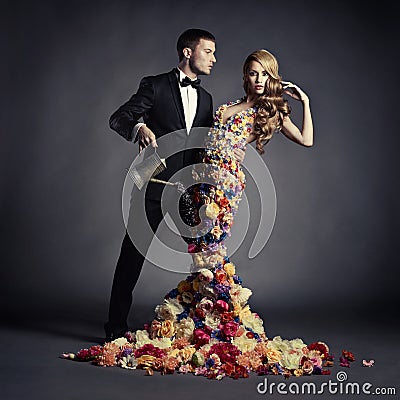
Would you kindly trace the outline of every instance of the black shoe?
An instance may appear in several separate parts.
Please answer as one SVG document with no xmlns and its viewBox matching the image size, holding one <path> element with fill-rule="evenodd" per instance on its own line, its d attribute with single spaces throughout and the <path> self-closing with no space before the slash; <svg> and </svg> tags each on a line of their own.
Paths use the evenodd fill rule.
<svg viewBox="0 0 400 400">
<path fill-rule="evenodd" d="M 107 323 L 104 325 L 105 333 L 106 333 L 105 342 L 110 342 L 118 338 L 123 337 L 128 329 L 117 329 L 110 327 L 110 325 L 111 324 Z"/>
</svg>

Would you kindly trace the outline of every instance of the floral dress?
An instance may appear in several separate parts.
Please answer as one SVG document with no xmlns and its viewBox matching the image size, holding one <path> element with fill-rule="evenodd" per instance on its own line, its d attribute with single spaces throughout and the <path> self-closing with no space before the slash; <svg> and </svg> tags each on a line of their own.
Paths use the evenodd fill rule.
<svg viewBox="0 0 400 400">
<path fill-rule="evenodd" d="M 251 310 L 248 300 L 252 293 L 250 289 L 244 287 L 234 265 L 228 257 L 224 241 L 229 235 L 245 186 L 245 176 L 233 153 L 234 148 L 243 148 L 251 131 L 257 109 L 249 108 L 232 115 L 223 124 L 223 115 L 227 108 L 243 101 L 237 100 L 220 106 L 214 116 L 214 123 L 207 136 L 203 163 L 193 169 L 194 184 L 186 193 L 186 223 L 191 227 L 191 236 L 185 238 L 193 261 L 190 275 L 166 294 L 162 303 L 156 306 L 154 319 L 141 330 L 126 333 L 124 337 L 117 339 L 112 342 L 82 350 L 76 354 L 64 354 L 66 358 L 89 360 L 98 365 L 107 366 L 119 366 L 130 369 L 142 368 L 152 375 L 154 370 L 163 373 L 192 373 L 219 380 L 227 375 L 234 378 L 247 377 L 252 370 L 260 374 L 308 375 L 312 373 L 328 374 L 331 370 L 322 368 L 331 362 L 328 346 L 322 342 L 316 342 L 307 346 L 301 339 L 285 340 L 278 336 L 268 340 L 261 317 Z"/>
</svg>

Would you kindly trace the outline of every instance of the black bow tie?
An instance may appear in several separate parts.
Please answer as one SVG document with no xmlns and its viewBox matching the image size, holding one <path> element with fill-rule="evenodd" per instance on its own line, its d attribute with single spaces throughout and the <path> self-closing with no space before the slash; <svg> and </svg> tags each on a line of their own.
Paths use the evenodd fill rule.
<svg viewBox="0 0 400 400">
<path fill-rule="evenodd" d="M 183 88 L 184 87 L 191 85 L 194 89 L 195 88 L 199 87 L 201 80 L 198 78 L 194 80 L 192 80 L 188 77 L 186 76 L 181 82 L 180 80 L 180 84 Z"/>
</svg>

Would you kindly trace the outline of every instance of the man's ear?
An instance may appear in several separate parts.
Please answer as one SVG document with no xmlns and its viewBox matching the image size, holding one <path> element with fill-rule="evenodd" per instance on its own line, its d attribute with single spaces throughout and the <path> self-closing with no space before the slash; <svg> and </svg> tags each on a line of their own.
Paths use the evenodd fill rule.
<svg viewBox="0 0 400 400">
<path fill-rule="evenodd" d="M 192 50 L 189 48 L 184 48 L 183 51 L 184 57 L 188 59 L 190 58 L 192 54 Z"/>
</svg>

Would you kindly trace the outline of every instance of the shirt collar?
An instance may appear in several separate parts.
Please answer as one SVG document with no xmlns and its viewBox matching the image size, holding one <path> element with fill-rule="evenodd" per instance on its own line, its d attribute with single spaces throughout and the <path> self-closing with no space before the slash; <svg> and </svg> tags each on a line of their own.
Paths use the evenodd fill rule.
<svg viewBox="0 0 400 400">
<path fill-rule="evenodd" d="M 179 69 L 179 67 L 177 67 L 177 68 L 179 75 L 179 81 L 181 81 L 186 77 L 187 77 L 192 80 L 198 79 L 197 78 L 197 76 L 194 78 L 193 79 L 188 77 L 184 72 Z"/>
</svg>

